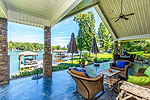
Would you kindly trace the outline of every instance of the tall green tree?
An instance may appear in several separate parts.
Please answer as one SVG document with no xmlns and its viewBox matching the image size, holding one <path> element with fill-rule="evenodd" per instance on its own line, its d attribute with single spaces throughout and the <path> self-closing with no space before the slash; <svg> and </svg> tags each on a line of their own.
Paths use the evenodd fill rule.
<svg viewBox="0 0 150 100">
<path fill-rule="evenodd" d="M 96 33 L 95 32 L 95 18 L 93 12 L 89 11 L 91 12 L 85 13 L 80 13 L 74 16 L 74 19 L 73 19 L 79 26 L 78 34 L 76 38 L 77 40 L 77 45 L 79 51 L 80 49 L 80 57 L 81 59 L 82 51 L 85 50 L 86 50 L 90 52 L 92 47 L 92 40 Z"/>
<path fill-rule="evenodd" d="M 113 40 L 111 35 L 107 29 L 103 22 L 101 22 L 98 29 L 98 34 L 99 42 L 101 46 L 100 49 L 101 47 L 103 51 L 105 50 L 109 50 L 108 49 L 113 47 Z"/>
</svg>

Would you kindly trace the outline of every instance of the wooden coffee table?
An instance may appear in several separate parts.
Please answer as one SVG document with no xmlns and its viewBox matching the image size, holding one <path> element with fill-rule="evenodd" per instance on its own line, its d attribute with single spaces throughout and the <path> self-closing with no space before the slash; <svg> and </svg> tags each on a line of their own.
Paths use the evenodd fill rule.
<svg viewBox="0 0 150 100">
<path fill-rule="evenodd" d="M 130 98 L 135 98 L 137 100 L 150 100 L 150 89 L 148 88 L 147 88 L 133 84 L 128 82 L 124 81 L 120 88 L 121 90 L 121 91 L 116 99 L 117 100 L 130 100 Z"/>
<path fill-rule="evenodd" d="M 121 72 L 118 70 L 112 69 L 111 68 L 112 72 L 109 72 L 107 68 L 107 70 L 104 70 L 97 73 L 107 76 L 104 78 L 104 83 L 108 84 L 109 86 L 110 89 L 113 85 L 115 83 L 119 81 L 118 74 Z M 115 76 L 116 74 L 116 78 Z M 113 76 L 115 77 L 112 77 Z"/>
</svg>

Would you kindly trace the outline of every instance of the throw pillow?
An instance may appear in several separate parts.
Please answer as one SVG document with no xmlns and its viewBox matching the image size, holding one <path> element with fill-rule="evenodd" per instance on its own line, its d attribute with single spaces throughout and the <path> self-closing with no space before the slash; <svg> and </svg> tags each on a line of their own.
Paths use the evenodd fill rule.
<svg viewBox="0 0 150 100">
<path fill-rule="evenodd" d="M 116 65 L 116 67 L 125 69 L 125 66 L 127 62 L 125 61 L 121 61 L 117 60 Z"/>
<path fill-rule="evenodd" d="M 144 74 L 148 76 L 150 76 L 150 67 L 149 67 L 145 70 Z"/>
<path fill-rule="evenodd" d="M 150 77 L 142 76 L 128 76 L 128 82 L 139 85 L 146 85 L 150 84 Z"/>
</svg>

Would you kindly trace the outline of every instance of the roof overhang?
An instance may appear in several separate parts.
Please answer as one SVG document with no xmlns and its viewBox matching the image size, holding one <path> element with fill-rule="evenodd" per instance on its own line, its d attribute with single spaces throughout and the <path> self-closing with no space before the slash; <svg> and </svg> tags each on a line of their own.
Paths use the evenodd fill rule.
<svg viewBox="0 0 150 100">
<path fill-rule="evenodd" d="M 80 4 L 75 7 L 72 11 L 67 14 L 63 19 L 67 18 L 82 11 L 94 6 L 94 7 L 102 20 L 106 26 L 112 36 L 115 42 L 116 41 L 126 41 L 145 40 L 149 40 L 150 38 L 150 30 L 149 25 L 150 27 L 150 22 L 149 17 L 150 19 L 150 14 L 148 13 L 150 8 L 150 4 L 149 0 L 123 0 L 123 12 L 124 14 L 135 13 L 133 16 L 128 16 L 129 20 L 125 20 L 121 19 L 117 22 L 114 21 L 117 19 L 111 19 L 120 15 L 121 0 L 83 0 Z"/>
<path fill-rule="evenodd" d="M 0 0 L 0 17 L 2 18 L 6 18 L 10 21 L 22 24 L 24 24 L 39 27 L 49 26 L 53 26 L 58 22 L 66 15 L 83 0 Z"/>
<path fill-rule="evenodd" d="M 150 30 L 149 25 L 150 27 L 150 22 L 149 17 L 150 19 L 150 14 L 148 13 L 150 8 L 150 4 L 149 0 L 123 0 L 123 14 L 136 13 L 132 16 L 128 16 L 129 20 L 125 20 L 121 19 L 117 22 L 115 22 L 115 19 L 111 19 L 120 15 L 120 6 L 121 0 L 0 0 L 0 17 L 5 18 L 6 18 L 10 21 L 33 26 L 40 27 L 49 26 L 53 26 L 60 21 L 63 20 L 80 12 L 94 6 L 96 10 L 100 17 L 103 21 L 115 41 L 123 41 L 138 40 L 149 39 L 150 37 Z"/>
</svg>

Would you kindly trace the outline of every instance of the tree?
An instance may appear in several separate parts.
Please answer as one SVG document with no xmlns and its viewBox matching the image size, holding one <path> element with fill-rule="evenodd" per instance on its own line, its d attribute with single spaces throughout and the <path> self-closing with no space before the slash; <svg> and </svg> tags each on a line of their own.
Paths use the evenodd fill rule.
<svg viewBox="0 0 150 100">
<path fill-rule="evenodd" d="M 56 49 L 56 46 L 52 46 L 52 51 Z"/>
<path fill-rule="evenodd" d="M 111 35 L 108 31 L 106 27 L 103 22 L 101 22 L 98 29 L 98 34 L 99 42 L 103 51 L 108 50 L 110 48 L 112 48 L 113 44 L 113 40 Z"/>
<path fill-rule="evenodd" d="M 61 46 L 59 45 L 57 45 L 56 48 L 58 50 L 60 50 Z"/>
<path fill-rule="evenodd" d="M 8 47 L 11 51 L 13 47 L 12 42 L 11 40 L 9 43 L 8 41 Z"/>
<path fill-rule="evenodd" d="M 88 12 L 87 14 L 85 13 L 80 13 L 76 15 L 75 15 L 73 20 L 77 22 L 75 23 L 78 23 L 79 27 L 79 29 L 77 37 L 77 45 L 79 50 L 82 50 L 82 47 L 85 51 L 86 50 L 90 51 L 92 47 L 92 40 L 95 35 L 95 18 L 93 12 Z"/>
<path fill-rule="evenodd" d="M 16 48 L 18 50 L 32 50 L 30 51 L 37 50 L 43 50 L 43 44 L 35 43 L 30 43 L 26 42 L 24 43 L 18 42 L 14 42 L 10 41 L 9 43 L 8 41 L 8 47 L 11 51 L 13 49 L 11 48 Z"/>
<path fill-rule="evenodd" d="M 76 22 L 79 26 L 78 34 L 76 38 L 77 40 L 77 45 L 78 49 L 80 52 L 80 57 L 81 59 L 82 51 L 85 50 L 86 50 L 90 52 L 92 47 L 92 40 L 95 35 L 95 18 L 93 13 L 91 12 L 86 13 L 88 14 L 84 13 L 80 13 L 76 15 L 75 15 L 73 20 L 76 21 Z"/>
</svg>

